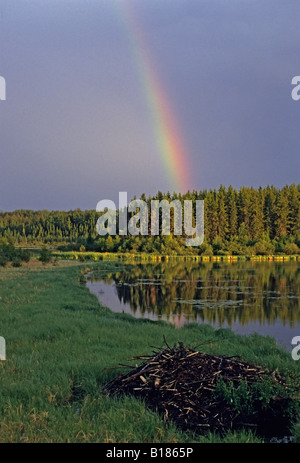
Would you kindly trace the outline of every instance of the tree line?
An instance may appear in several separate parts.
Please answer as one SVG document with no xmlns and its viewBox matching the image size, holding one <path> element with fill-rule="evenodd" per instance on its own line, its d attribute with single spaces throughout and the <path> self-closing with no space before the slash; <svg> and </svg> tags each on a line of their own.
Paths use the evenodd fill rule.
<svg viewBox="0 0 300 463">
<path fill-rule="evenodd" d="M 109 236 L 102 237 L 97 234 L 96 225 L 100 213 L 93 210 L 83 211 L 79 209 L 68 211 L 47 211 L 20 210 L 0 213 L 0 236 L 8 242 L 20 247 L 48 245 L 58 247 L 63 250 L 81 250 L 105 252 L 143 252 L 167 254 L 230 254 L 235 255 L 284 253 L 289 254 L 298 254 L 300 245 L 300 185 L 292 184 L 279 188 L 269 186 L 256 188 L 244 186 L 238 189 L 221 185 L 218 189 L 189 191 L 185 194 L 159 192 L 154 196 L 148 198 L 143 193 L 140 198 L 150 204 L 152 200 L 193 200 L 204 200 L 204 224 L 205 236 L 203 244 L 199 248 L 185 247 L 185 236 L 167 235 L 149 236 Z"/>
</svg>

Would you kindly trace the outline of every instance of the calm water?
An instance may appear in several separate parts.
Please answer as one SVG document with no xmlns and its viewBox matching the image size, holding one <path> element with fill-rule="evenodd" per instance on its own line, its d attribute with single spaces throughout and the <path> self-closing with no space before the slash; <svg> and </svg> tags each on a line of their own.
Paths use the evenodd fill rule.
<svg viewBox="0 0 300 463">
<path fill-rule="evenodd" d="M 107 273 L 99 276 L 91 275 L 87 284 L 91 292 L 96 294 L 101 303 L 114 311 L 128 313 L 138 317 L 169 321 L 178 327 L 190 322 L 207 323 L 217 328 L 230 328 L 237 333 L 244 334 L 257 333 L 274 337 L 280 345 L 291 351 L 291 341 L 294 336 L 300 336 L 300 262 L 275 263 L 271 262 L 198 263 L 177 261 L 142 264 L 129 268 L 118 263 L 114 273 Z"/>
</svg>

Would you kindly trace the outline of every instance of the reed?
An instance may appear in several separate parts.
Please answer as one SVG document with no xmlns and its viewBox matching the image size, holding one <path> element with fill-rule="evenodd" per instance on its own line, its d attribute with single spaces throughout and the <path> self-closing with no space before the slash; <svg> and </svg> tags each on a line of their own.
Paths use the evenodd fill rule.
<svg viewBox="0 0 300 463">
<path fill-rule="evenodd" d="M 245 256 L 221 255 L 214 255 L 210 256 L 200 255 L 161 255 L 142 253 L 124 253 L 92 252 L 81 252 L 69 251 L 67 252 L 57 251 L 52 253 L 53 257 L 58 260 L 62 260 L 69 259 L 67 260 L 96 261 L 112 261 L 116 260 L 149 262 L 170 261 L 178 260 L 183 261 L 210 262 L 227 262 L 250 261 L 272 261 L 277 262 L 300 261 L 300 255 L 294 255 L 289 256 L 281 255 L 267 255 Z"/>
</svg>

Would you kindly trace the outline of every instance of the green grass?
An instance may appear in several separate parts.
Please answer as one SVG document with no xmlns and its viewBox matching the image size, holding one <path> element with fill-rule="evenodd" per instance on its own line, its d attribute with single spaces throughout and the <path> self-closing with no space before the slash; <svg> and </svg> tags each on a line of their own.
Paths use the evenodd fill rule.
<svg viewBox="0 0 300 463">
<path fill-rule="evenodd" d="M 164 336 L 170 345 L 180 341 L 192 347 L 204 343 L 197 349 L 216 354 L 239 355 L 243 358 L 279 371 L 292 377 L 299 375 L 299 365 L 292 359 L 290 354 L 278 348 L 274 340 L 256 335 L 248 337 L 239 336 L 226 329 L 216 330 L 207 325 L 190 324 L 178 330 L 170 324 L 136 319 L 128 315 L 114 313 L 99 304 L 98 300 L 80 281 L 88 268 L 112 269 L 123 264 L 111 262 L 85 263 L 60 261 L 54 265 L 33 261 L 19 268 L 0 268 L 0 335 L 6 339 L 7 351 L 7 361 L 0 361 L 0 442 L 148 442 L 153 443 L 170 442 L 263 442 L 250 432 L 231 432 L 222 437 L 209 432 L 205 437 L 182 432 L 170 423 L 167 427 L 157 414 L 147 408 L 142 401 L 129 397 L 118 399 L 108 397 L 101 392 L 101 386 L 120 372 L 128 371 L 113 368 L 135 355 L 152 353 L 152 346 L 162 346 Z M 295 437 L 300 443 L 300 423 L 295 428 Z"/>
</svg>

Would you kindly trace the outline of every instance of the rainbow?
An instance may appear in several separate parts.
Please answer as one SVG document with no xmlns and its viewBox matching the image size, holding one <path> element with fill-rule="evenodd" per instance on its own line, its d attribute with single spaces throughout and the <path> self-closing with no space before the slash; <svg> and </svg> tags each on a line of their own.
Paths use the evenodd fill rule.
<svg viewBox="0 0 300 463">
<path fill-rule="evenodd" d="M 169 98 L 160 78 L 157 71 L 156 66 L 142 32 L 142 28 L 130 1 L 124 0 L 116 1 L 129 38 L 136 66 L 151 115 L 153 123 L 154 133 L 156 143 L 167 178 L 169 185 L 174 191 L 184 193 L 192 187 L 191 171 L 188 160 L 188 151 L 185 146 L 177 120 Z"/>
</svg>

